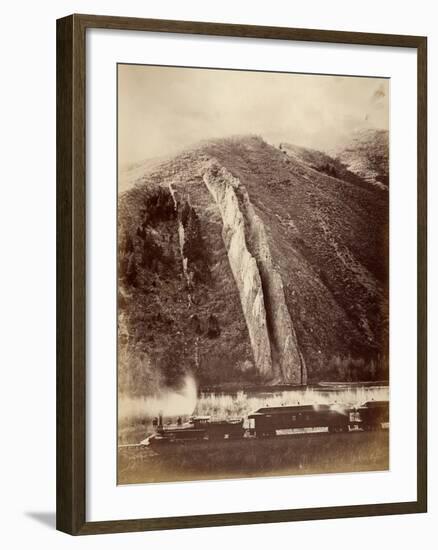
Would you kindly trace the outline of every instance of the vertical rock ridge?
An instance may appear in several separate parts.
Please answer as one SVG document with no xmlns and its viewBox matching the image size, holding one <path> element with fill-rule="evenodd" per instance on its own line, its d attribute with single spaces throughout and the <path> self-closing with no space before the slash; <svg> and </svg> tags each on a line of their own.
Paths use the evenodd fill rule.
<svg viewBox="0 0 438 550">
<path fill-rule="evenodd" d="M 179 210 L 180 208 L 176 194 L 171 182 L 167 185 L 171 194 L 174 205 L 175 212 L 178 218 L 178 237 L 180 253 L 182 265 L 182 270 L 186 281 L 188 294 L 188 299 L 189 307 L 192 303 L 192 299 L 190 291 L 191 287 L 191 282 L 189 273 L 188 268 L 188 259 L 184 256 L 185 234 L 184 226 L 182 222 Z"/>
<path fill-rule="evenodd" d="M 296 333 L 286 304 L 282 279 L 280 274 L 274 266 L 264 223 L 257 214 L 250 200 L 247 190 L 242 184 L 237 187 L 237 193 L 240 209 L 243 213 L 249 249 L 256 259 L 261 277 L 265 300 L 265 306 L 267 314 L 267 322 L 270 335 L 271 347 L 274 362 L 278 364 L 283 381 L 298 384 L 307 382 L 307 376 L 305 363 L 299 348 Z"/>
<path fill-rule="evenodd" d="M 225 169 L 212 164 L 204 176 L 204 182 L 218 205 L 223 219 L 223 236 L 230 260 L 231 267 L 238 286 L 251 340 L 253 342 L 251 335 L 258 336 L 258 332 L 251 329 L 254 320 L 253 316 L 245 313 L 251 293 L 251 285 L 260 285 L 258 291 L 263 308 L 259 314 L 265 316 L 266 337 L 265 341 L 269 342 L 271 377 L 274 381 L 298 384 L 307 382 L 307 374 L 303 357 L 299 349 L 296 335 L 285 300 L 282 280 L 280 274 L 274 267 L 264 224 L 255 211 L 244 186 Z"/>
<path fill-rule="evenodd" d="M 262 283 L 256 260 L 248 250 L 245 235 L 245 222 L 239 207 L 234 187 L 224 178 L 219 176 L 215 166 L 211 166 L 204 176 L 204 181 L 218 207 L 221 214 L 223 226 L 222 235 L 232 272 L 237 285 L 244 316 L 247 326 L 255 363 L 258 372 L 267 379 L 275 375 L 271 357 L 271 348 L 267 325 Z"/>
</svg>

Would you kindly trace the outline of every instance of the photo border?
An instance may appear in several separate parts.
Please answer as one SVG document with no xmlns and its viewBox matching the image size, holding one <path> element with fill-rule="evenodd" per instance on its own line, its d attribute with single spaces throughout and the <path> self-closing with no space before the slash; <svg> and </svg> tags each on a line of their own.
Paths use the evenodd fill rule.
<svg viewBox="0 0 438 550">
<path fill-rule="evenodd" d="M 427 180 L 427 37 L 396 35 L 196 22 L 162 20 L 74 14 L 57 21 L 57 529 L 75 535 L 230 525 L 236 525 L 427 512 Z M 85 132 L 86 118 L 85 99 L 86 59 L 85 36 L 87 28 L 95 28 L 218 36 L 273 39 L 413 48 L 417 50 L 417 267 L 418 274 L 417 291 L 417 500 L 408 502 L 264 511 L 90 522 L 86 522 L 86 347 L 86 163 Z"/>
</svg>

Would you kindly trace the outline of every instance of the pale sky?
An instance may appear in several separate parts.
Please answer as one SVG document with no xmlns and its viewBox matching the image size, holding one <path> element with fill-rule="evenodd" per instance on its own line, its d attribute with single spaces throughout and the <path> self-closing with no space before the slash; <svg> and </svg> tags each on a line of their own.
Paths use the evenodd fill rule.
<svg viewBox="0 0 438 550">
<path fill-rule="evenodd" d="M 120 166 L 158 157 L 171 155 L 201 140 L 239 134 L 258 134 L 275 145 L 282 141 L 322 150 L 329 150 L 345 139 L 352 131 L 363 128 L 389 128 L 389 80 L 385 79 L 242 71 L 143 66 L 139 65 L 118 65 L 118 145 Z"/>
</svg>

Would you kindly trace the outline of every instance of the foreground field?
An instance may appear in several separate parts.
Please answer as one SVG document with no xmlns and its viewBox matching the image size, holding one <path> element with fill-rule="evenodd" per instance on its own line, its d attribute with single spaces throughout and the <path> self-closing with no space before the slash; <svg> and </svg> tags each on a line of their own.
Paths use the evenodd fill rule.
<svg viewBox="0 0 438 550">
<path fill-rule="evenodd" d="M 353 432 L 342 434 L 312 433 L 281 436 L 263 440 L 250 439 L 170 445 L 157 451 L 146 446 L 132 446 L 118 447 L 118 484 L 122 484 L 209 479 L 240 478 L 305 474 L 332 473 L 385 470 L 389 468 L 389 432 L 385 430 L 376 432 Z"/>
</svg>

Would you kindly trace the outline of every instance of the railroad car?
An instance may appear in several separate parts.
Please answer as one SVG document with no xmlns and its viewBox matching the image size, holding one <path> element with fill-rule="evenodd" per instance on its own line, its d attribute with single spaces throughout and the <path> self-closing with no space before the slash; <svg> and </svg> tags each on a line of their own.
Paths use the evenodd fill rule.
<svg viewBox="0 0 438 550">
<path fill-rule="evenodd" d="M 368 401 L 356 409 L 356 410 L 359 415 L 359 422 L 356 422 L 356 425 L 366 431 L 381 429 L 383 423 L 389 423 L 389 401 Z"/>
<path fill-rule="evenodd" d="M 301 428 L 327 428 L 330 433 L 349 431 L 350 410 L 343 410 L 339 409 L 335 406 L 325 405 L 302 405 L 299 406 L 263 407 L 252 413 L 248 417 L 250 425 L 250 432 L 258 437 L 267 437 L 276 435 L 277 430 Z"/>
</svg>

